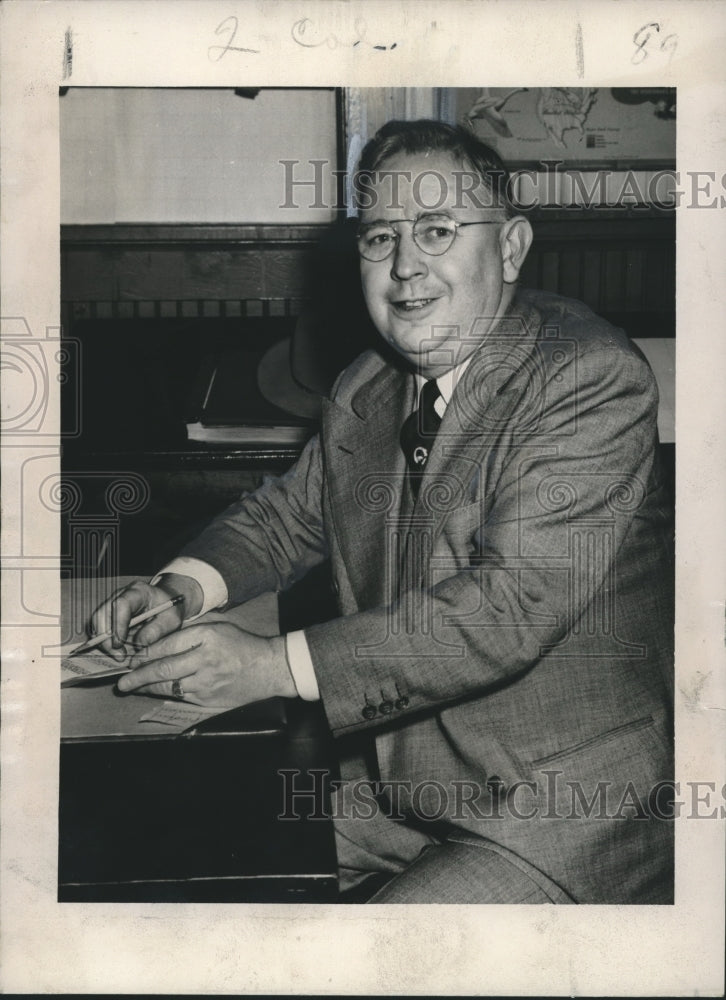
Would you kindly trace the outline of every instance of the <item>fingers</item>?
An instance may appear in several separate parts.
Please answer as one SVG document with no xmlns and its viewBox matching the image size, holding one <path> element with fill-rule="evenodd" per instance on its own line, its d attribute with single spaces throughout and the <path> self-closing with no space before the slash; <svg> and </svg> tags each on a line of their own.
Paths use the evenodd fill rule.
<svg viewBox="0 0 726 1000">
<path fill-rule="evenodd" d="M 122 658 L 126 655 L 124 644 L 128 634 L 130 620 L 133 615 L 145 609 L 146 601 L 137 597 L 133 590 L 128 594 L 122 594 L 111 602 L 111 623 L 112 635 L 110 640 L 113 654 Z"/>
<path fill-rule="evenodd" d="M 139 580 L 131 585 L 118 591 L 95 611 L 91 619 L 89 631 L 95 636 L 108 632 L 112 633 L 111 637 L 103 642 L 99 648 L 115 659 L 120 660 L 125 656 L 123 644 L 127 637 L 130 618 L 148 608 L 149 593 L 153 590 Z"/>
<path fill-rule="evenodd" d="M 169 609 L 145 623 L 134 633 L 133 641 L 136 646 L 146 647 L 153 645 L 180 628 L 182 621 L 181 608 L 177 606 Z"/>
<path fill-rule="evenodd" d="M 182 680 L 195 674 L 200 665 L 202 658 L 199 652 L 202 643 L 201 636 L 194 636 L 194 628 L 181 632 L 176 632 L 161 639 L 147 650 L 134 656 L 131 661 L 131 672 L 122 676 L 118 682 L 118 690 L 125 693 L 143 689 L 143 693 L 155 694 L 169 697 L 175 695 L 172 686 L 174 680 Z M 191 690 L 185 686 L 185 696 L 193 696 Z"/>
<path fill-rule="evenodd" d="M 168 657 L 178 656 L 193 648 L 197 649 L 201 646 L 209 626 L 196 625 L 180 631 L 176 631 L 166 635 L 161 638 L 151 646 L 138 650 L 130 662 L 131 669 L 139 669 L 159 660 Z"/>
<path fill-rule="evenodd" d="M 168 593 L 158 587 L 149 585 L 141 581 L 135 581 L 133 584 L 116 592 L 111 598 L 97 609 L 90 621 L 89 631 L 93 636 L 111 631 L 111 636 L 101 644 L 100 648 L 115 659 L 121 661 L 126 655 L 124 644 L 128 638 L 130 622 L 133 617 L 168 601 L 169 597 Z M 151 645 L 162 637 L 179 628 L 183 619 L 182 607 L 176 606 L 145 622 L 133 636 L 134 645 Z"/>
</svg>

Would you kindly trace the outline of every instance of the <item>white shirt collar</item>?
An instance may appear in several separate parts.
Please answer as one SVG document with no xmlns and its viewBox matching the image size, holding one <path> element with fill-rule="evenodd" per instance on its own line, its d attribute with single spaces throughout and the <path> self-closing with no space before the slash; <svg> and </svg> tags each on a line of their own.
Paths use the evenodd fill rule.
<svg viewBox="0 0 726 1000">
<path fill-rule="evenodd" d="M 449 403 L 459 381 L 463 375 L 471 360 L 471 355 L 462 362 L 436 379 L 440 394 L 434 406 L 439 416 L 442 417 Z M 416 400 L 416 406 L 422 389 L 428 379 L 416 372 L 415 376 L 417 389 Z"/>
</svg>

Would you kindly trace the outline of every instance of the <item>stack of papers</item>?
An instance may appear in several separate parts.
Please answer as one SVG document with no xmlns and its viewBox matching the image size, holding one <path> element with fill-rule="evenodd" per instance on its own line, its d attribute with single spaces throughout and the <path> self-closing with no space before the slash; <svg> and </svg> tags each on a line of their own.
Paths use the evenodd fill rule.
<svg viewBox="0 0 726 1000">
<path fill-rule="evenodd" d="M 124 661 L 117 661 L 98 649 L 73 657 L 69 655 L 79 643 L 73 643 L 61 649 L 61 675 L 60 679 L 61 687 L 73 686 L 94 679 L 117 676 L 129 671 L 130 655 L 125 657 Z"/>
</svg>

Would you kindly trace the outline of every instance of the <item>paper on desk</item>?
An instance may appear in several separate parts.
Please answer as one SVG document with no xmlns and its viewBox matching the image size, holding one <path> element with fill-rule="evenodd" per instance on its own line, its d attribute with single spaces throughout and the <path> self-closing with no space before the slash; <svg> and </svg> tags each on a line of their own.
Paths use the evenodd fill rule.
<svg viewBox="0 0 726 1000">
<path fill-rule="evenodd" d="M 224 710 L 219 708 L 208 708 L 188 703 L 176 701 L 164 701 L 159 707 L 141 716 L 139 722 L 149 722 L 160 723 L 181 730 L 188 728 Z"/>
<path fill-rule="evenodd" d="M 71 643 L 61 648 L 61 688 L 76 685 L 92 679 L 117 676 L 129 671 L 130 655 L 126 656 L 123 661 L 118 661 L 99 650 L 93 650 L 71 658 L 68 654 L 77 647 L 77 643 Z"/>
</svg>

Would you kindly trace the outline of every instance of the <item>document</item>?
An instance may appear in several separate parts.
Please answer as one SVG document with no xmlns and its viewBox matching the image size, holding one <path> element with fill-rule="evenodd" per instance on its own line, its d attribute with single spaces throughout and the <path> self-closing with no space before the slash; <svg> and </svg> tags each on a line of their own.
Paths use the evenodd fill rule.
<svg viewBox="0 0 726 1000">
<path fill-rule="evenodd" d="M 162 724 L 177 730 L 182 731 L 214 715 L 222 713 L 225 709 L 217 708 L 206 708 L 199 705 L 175 701 L 163 701 L 159 707 L 155 708 L 141 716 L 139 722 L 152 722 Z"/>
<path fill-rule="evenodd" d="M 69 656 L 78 643 L 73 643 L 61 648 L 61 674 L 60 679 L 61 687 L 67 687 L 104 677 L 112 677 L 128 672 L 130 668 L 131 655 L 127 655 L 122 661 L 118 661 L 97 649 L 73 657 Z"/>
</svg>

